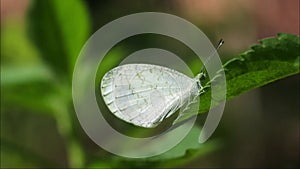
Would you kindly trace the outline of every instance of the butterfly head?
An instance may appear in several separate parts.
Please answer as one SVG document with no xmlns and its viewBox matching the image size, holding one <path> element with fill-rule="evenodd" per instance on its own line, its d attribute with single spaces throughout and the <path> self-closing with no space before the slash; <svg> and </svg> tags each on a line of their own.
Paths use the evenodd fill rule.
<svg viewBox="0 0 300 169">
<path fill-rule="evenodd" d="M 202 80 L 203 82 L 206 78 L 206 77 L 205 73 L 201 72 L 202 73 L 197 74 L 195 78 L 196 83 L 198 91 L 198 95 L 201 95 L 199 94 L 203 93 L 203 87 L 201 83 Z"/>
</svg>

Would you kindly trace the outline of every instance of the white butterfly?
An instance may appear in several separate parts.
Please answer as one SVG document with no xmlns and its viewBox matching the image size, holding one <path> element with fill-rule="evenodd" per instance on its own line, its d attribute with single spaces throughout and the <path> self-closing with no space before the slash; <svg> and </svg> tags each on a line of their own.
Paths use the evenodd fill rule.
<svg viewBox="0 0 300 169">
<path fill-rule="evenodd" d="M 155 127 L 165 119 L 173 114 L 184 105 L 188 107 L 203 90 L 200 81 L 200 76 L 204 75 L 199 73 L 195 78 L 191 78 L 183 74 L 172 69 L 156 65 L 146 64 L 127 64 L 115 68 L 106 73 L 102 79 L 101 84 L 101 91 L 104 101 L 111 112 L 119 118 L 129 123 L 131 123 L 137 126 L 149 128 Z"/>
<path fill-rule="evenodd" d="M 123 120 L 134 125 L 147 128 L 151 128 L 155 127 L 159 124 L 166 118 L 167 118 L 176 112 L 179 108 L 184 107 L 184 110 L 189 108 L 190 104 L 194 103 L 197 97 L 204 92 L 200 79 L 204 75 L 201 70 L 199 74 L 195 78 L 191 78 L 183 74 L 172 69 L 156 65 L 148 64 L 128 64 L 119 66 L 107 72 L 101 80 L 101 93 L 105 103 L 109 109 L 114 115 Z M 225 42 L 221 39 L 217 48 L 217 49 Z M 180 117 L 179 115 L 175 121 Z"/>
</svg>

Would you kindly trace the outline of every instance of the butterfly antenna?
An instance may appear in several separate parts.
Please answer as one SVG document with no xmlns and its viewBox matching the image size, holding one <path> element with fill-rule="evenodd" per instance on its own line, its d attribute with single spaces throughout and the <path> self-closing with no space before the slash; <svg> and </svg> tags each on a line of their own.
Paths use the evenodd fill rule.
<svg viewBox="0 0 300 169">
<path fill-rule="evenodd" d="M 224 40 L 222 39 L 221 38 L 216 49 L 217 50 L 224 44 Z"/>
<path fill-rule="evenodd" d="M 203 64 L 201 70 L 200 68 L 200 73 L 202 73 L 203 72 L 205 67 L 204 66 L 207 62 L 208 64 L 208 62 L 217 51 L 224 43 L 224 40 L 222 39 L 221 38 L 216 48 L 217 49 L 213 51 L 205 61 Z"/>
</svg>

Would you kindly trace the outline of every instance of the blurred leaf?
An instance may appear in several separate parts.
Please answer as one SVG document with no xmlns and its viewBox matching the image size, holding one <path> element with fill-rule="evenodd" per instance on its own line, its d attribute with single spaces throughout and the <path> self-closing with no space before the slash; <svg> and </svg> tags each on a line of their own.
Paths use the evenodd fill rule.
<svg viewBox="0 0 300 169">
<path fill-rule="evenodd" d="M 182 147 L 182 150 L 186 150 L 185 151 L 184 155 L 174 158 L 172 158 L 164 160 L 160 160 L 160 163 L 157 168 L 162 168 L 179 167 L 190 162 L 191 161 L 196 159 L 202 156 L 208 155 L 210 153 L 220 148 L 221 143 L 217 140 L 213 140 L 208 142 L 203 145 L 197 144 L 199 145 L 193 148 L 187 148 Z"/>
<path fill-rule="evenodd" d="M 89 17 L 84 4 L 81 0 L 34 0 L 29 13 L 29 31 L 33 39 L 41 54 L 41 56 L 60 78 L 55 84 L 54 92 L 49 94 L 47 98 L 49 107 L 50 107 L 57 121 L 58 128 L 60 132 L 65 139 L 69 160 L 70 167 L 75 167 L 80 168 L 84 163 L 84 157 L 83 152 L 77 142 L 73 135 L 75 133 L 73 130 L 74 126 L 72 119 L 73 114 L 70 108 L 71 104 L 71 94 L 70 81 L 73 71 L 73 67 L 81 49 L 88 37 L 90 26 Z"/>
<path fill-rule="evenodd" d="M 287 34 L 278 34 L 278 37 L 264 39 L 260 41 L 260 44 L 252 46 L 251 49 L 239 55 L 240 56 L 229 61 L 223 65 L 225 71 L 227 90 L 227 100 L 231 99 L 250 90 L 252 90 L 275 81 L 290 76 L 294 75 L 299 73 L 299 59 L 300 38 L 295 35 Z M 210 89 L 207 89 L 205 93 L 201 97 L 201 102 L 200 109 L 199 113 L 203 113 L 208 111 L 210 107 L 211 93 Z"/>
<path fill-rule="evenodd" d="M 198 142 L 198 138 L 201 130 L 198 126 L 194 126 L 187 136 L 177 145 L 173 148 L 166 152 L 160 155 L 149 158 L 150 161 L 160 160 L 164 159 L 164 160 L 182 157 L 185 156 L 187 148 L 188 149 L 198 149 L 198 151 L 201 151 L 210 149 L 213 147 L 207 146 L 211 143 L 203 144 L 199 144 Z M 214 144 L 215 148 L 217 145 L 218 144 Z"/>
<path fill-rule="evenodd" d="M 73 160 L 68 162 L 72 165 L 71 166 L 77 167 L 75 166 L 84 166 L 84 153 L 81 151 L 83 151 L 81 146 L 78 142 L 78 141 L 73 140 L 69 143 L 70 144 L 66 146 L 68 146 L 69 154 L 69 160 Z"/>
<path fill-rule="evenodd" d="M 18 64 L 23 65 L 29 63 L 39 62 L 38 54 L 35 48 L 31 42 L 28 38 L 24 23 L 22 22 L 18 22 L 13 20 L 9 20 L 7 21 L 1 21 L 1 44 L 0 42 L 1 48 L 0 52 L 1 54 L 1 66 L 5 64 Z"/>
<path fill-rule="evenodd" d="M 116 157 L 110 160 L 104 159 L 100 161 L 94 162 L 89 165 L 89 168 L 99 168 L 103 167 L 108 168 L 119 168 L 123 166 L 130 168 L 146 168 L 150 166 L 152 168 L 173 167 L 180 166 L 192 160 L 201 155 L 207 154 L 217 149 L 220 145 L 219 141 L 217 140 L 210 141 L 204 144 L 199 144 L 198 141 L 199 134 L 201 130 L 198 126 L 194 126 L 187 136 L 177 145 L 171 149 L 164 153 L 153 157 L 141 159 L 132 159 L 126 158 Z"/>
<path fill-rule="evenodd" d="M 1 98 L 1 112 L 10 112 L 15 113 L 14 111 L 26 112 L 28 110 L 33 113 L 46 114 L 47 116 L 55 119 L 57 123 L 57 128 L 62 136 L 69 137 L 71 138 L 72 129 L 71 114 L 69 107 L 71 102 L 71 96 L 69 84 L 58 81 L 54 79 L 51 72 L 43 65 L 33 65 L 30 67 L 29 65 L 21 66 L 15 65 L 13 66 L 5 66 L 1 67 L 1 87 L 3 100 Z M 66 144 L 71 158 L 76 160 L 69 161 L 76 166 L 82 166 L 83 160 L 78 160 L 78 158 L 82 158 L 82 152 L 80 155 L 80 146 L 75 144 Z M 70 142 L 76 143 L 75 140 L 70 139 Z"/>
<path fill-rule="evenodd" d="M 29 83 L 47 81 L 47 82 L 52 81 L 54 80 L 50 70 L 46 67 L 43 65 L 39 65 L 35 64 L 37 65 L 17 65 L 5 66 L 1 66 L 1 87 L 5 86 L 16 85 L 28 84 Z"/>
<path fill-rule="evenodd" d="M 44 159 L 43 160 L 40 156 L 33 153 L 26 149 L 22 148 L 21 147 L 11 143 L 1 138 L 1 168 L 39 168 L 46 164 L 49 166 L 54 166 Z"/>
<path fill-rule="evenodd" d="M 31 168 L 36 165 L 40 167 L 45 166 L 52 167 L 57 166 L 63 167 L 67 163 L 64 163 L 66 154 L 65 153 L 64 144 L 62 139 L 58 133 L 56 128 L 54 120 L 45 116 L 39 114 L 27 113 L 23 112 L 27 110 L 10 109 L 9 111 L 1 112 L 1 165 L 5 166 L 8 168 L 15 168 L 24 167 Z"/>
<path fill-rule="evenodd" d="M 51 66 L 58 74 L 62 76 L 66 73 L 71 74 L 74 64 L 82 46 L 87 39 L 89 32 L 90 22 L 89 24 L 88 15 L 86 9 L 83 3 L 79 0 L 35 0 L 32 5 L 29 15 L 29 30 L 36 45 L 40 51 L 42 56 Z"/>
<path fill-rule="evenodd" d="M 51 71 L 45 65 L 39 64 L 34 64 L 28 65 L 9 65 L 1 67 L 1 84 L 2 96 L 1 105 L 5 108 L 16 108 L 15 104 L 19 106 L 17 107 L 20 109 L 34 110 L 33 112 L 43 113 L 47 113 L 53 116 L 54 114 L 53 109 L 50 104 L 53 96 L 60 97 L 55 85 L 56 82 Z"/>
<path fill-rule="evenodd" d="M 206 142 L 208 143 L 203 144 L 199 144 L 198 141 L 199 134 L 201 130 L 198 126 L 194 126 L 187 136 L 183 139 L 180 143 L 170 150 L 160 155 L 149 158 L 145 161 L 149 164 L 154 163 L 157 167 L 155 168 L 173 167 L 180 166 L 202 155 L 208 154 L 209 153 L 215 150 L 220 146 L 220 142 L 217 139 Z"/>
</svg>

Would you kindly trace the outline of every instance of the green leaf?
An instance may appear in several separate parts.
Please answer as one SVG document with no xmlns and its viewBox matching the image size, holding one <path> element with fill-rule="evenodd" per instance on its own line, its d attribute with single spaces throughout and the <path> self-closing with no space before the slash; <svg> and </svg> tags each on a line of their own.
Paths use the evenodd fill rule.
<svg viewBox="0 0 300 169">
<path fill-rule="evenodd" d="M 262 86 L 283 78 L 291 76 L 299 73 L 299 58 L 300 39 L 298 36 L 289 34 L 278 34 L 278 37 L 264 39 L 260 41 L 260 44 L 252 46 L 251 49 L 241 54 L 237 57 L 230 60 L 223 65 L 225 71 L 227 90 L 227 100 L 231 99 L 239 95 Z M 199 113 L 203 113 L 208 111 L 210 107 L 210 99 L 211 92 L 209 88 L 201 97 L 201 102 L 200 109 Z"/>
<path fill-rule="evenodd" d="M 71 74 L 74 64 L 82 46 L 87 39 L 89 34 L 89 29 L 90 25 L 87 12 L 85 7 L 81 0 L 77 0 L 35 0 L 32 5 L 29 14 L 29 30 L 33 39 L 41 54 L 45 61 L 60 75 Z"/>
</svg>

